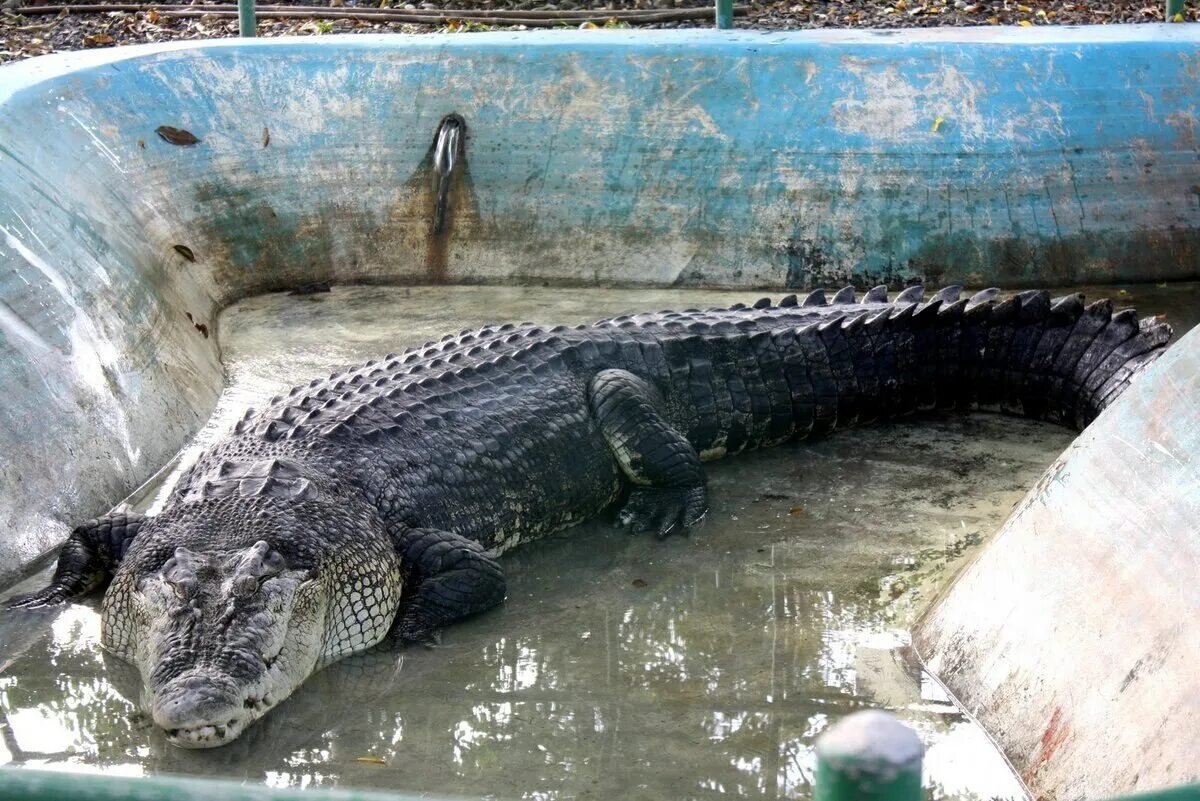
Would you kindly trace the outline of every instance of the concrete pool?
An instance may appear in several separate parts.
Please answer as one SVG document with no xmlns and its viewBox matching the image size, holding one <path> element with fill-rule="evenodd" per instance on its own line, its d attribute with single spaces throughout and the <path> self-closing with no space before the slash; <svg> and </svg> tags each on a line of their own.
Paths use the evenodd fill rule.
<svg viewBox="0 0 1200 801">
<path fill-rule="evenodd" d="M 0 70 L 0 386 L 3 390 L 0 571 L 9 582 L 62 539 L 69 524 L 106 510 L 161 468 L 196 431 L 271 383 L 402 344 L 379 341 L 390 313 L 417 339 L 495 316 L 593 318 L 608 310 L 688 304 L 686 292 L 917 281 L 1017 287 L 1137 281 L 1097 291 L 1188 327 L 1199 269 L 1200 164 L 1195 133 L 1196 34 L 1190 25 L 1102 29 L 886 32 L 499 35 L 161 46 L 37 59 Z M 1104 725 L 1065 725 L 1095 705 L 1041 681 L 1040 664 L 997 703 L 980 657 L 963 649 L 979 607 L 965 602 L 923 638 L 982 729 L 913 661 L 907 631 L 935 593 L 1026 493 L 1026 510 L 1062 484 L 1036 480 L 1071 439 L 1069 432 L 1010 419 L 970 416 L 881 427 L 716 465 L 714 521 L 695 542 L 647 543 L 593 527 L 514 556 L 510 607 L 454 629 L 434 652 L 369 655 L 327 671 L 244 741 L 207 757 L 164 750 L 113 687 L 120 666 L 102 664 L 94 645 L 94 612 L 77 606 L 33 623 L 2 617 L 7 758 L 133 772 L 216 772 L 274 784 L 358 784 L 480 794 L 499 782 L 547 795 L 690 792 L 774 797 L 805 792 L 810 742 L 829 719 L 864 704 L 897 708 L 931 745 L 929 784 L 941 797 L 1022 792 L 983 733 L 996 737 L 1034 793 L 1115 791 L 1181 775 L 1168 753 L 1144 777 L 1118 772 L 1094 745 Z M 1157 409 L 1175 438 L 1142 438 L 1167 454 L 1130 469 L 1177 501 L 1175 517 L 1154 516 L 1160 578 L 1149 617 L 1170 633 L 1171 616 L 1200 602 L 1180 585 L 1194 556 L 1183 514 L 1189 485 L 1195 334 L 1126 409 Z M 1133 745 L 1154 736 L 1162 687 L 1187 687 L 1177 661 L 1157 662 L 1134 645 L 1110 658 L 1145 713 L 1127 732 Z M 463 122 L 454 169 L 437 185 L 440 134 L 454 114 Z M 1064 621 L 1047 672 L 1070 685 L 1073 621 Z M 1134 541 L 1145 499 L 1108 523 L 1117 543 Z M 328 282 L 335 292 L 291 299 L 262 293 Z M 1181 727 L 1198 715 L 1185 701 L 1161 712 Z M 1059 591 L 1041 563 L 1019 578 Z M 491 284 L 375 290 L 346 284 Z M 977 785 L 955 765 L 992 765 Z M 1087 438 L 1069 454 L 1084 460 L 1097 443 Z"/>
</svg>

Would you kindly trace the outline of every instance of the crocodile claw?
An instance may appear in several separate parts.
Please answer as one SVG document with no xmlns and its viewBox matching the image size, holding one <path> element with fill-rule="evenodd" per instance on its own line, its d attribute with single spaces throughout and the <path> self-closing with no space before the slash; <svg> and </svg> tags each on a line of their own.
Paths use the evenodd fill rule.
<svg viewBox="0 0 1200 801">
<path fill-rule="evenodd" d="M 674 488 L 636 487 L 631 493 L 629 499 L 617 516 L 616 525 L 637 534 L 653 531 L 660 540 L 676 532 L 686 535 L 701 526 L 707 513 L 706 493 L 704 487 Z"/>
<path fill-rule="evenodd" d="M 398 626 L 395 635 L 400 642 L 406 645 L 419 645 L 431 650 L 441 644 L 441 630 L 431 629 L 418 625 L 408 624 Z"/>
<path fill-rule="evenodd" d="M 14 596 L 4 601 L 2 605 L 4 609 L 35 609 L 61 605 L 69 599 L 68 593 L 61 588 L 52 585 L 38 591 Z"/>
</svg>

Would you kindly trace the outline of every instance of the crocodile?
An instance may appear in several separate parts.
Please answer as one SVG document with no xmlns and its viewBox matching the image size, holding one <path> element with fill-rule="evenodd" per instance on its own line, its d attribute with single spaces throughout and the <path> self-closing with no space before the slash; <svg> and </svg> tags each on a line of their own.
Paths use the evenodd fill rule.
<svg viewBox="0 0 1200 801">
<path fill-rule="evenodd" d="M 995 288 L 966 297 L 958 286 L 943 288 L 927 301 L 919 285 L 890 300 L 885 286 L 858 297 L 852 288 L 721 308 L 630 314 L 575 327 L 507 324 L 469 330 L 301 385 L 246 415 L 183 474 L 156 516 L 114 512 L 72 530 L 48 587 L 13 601 L 14 607 L 56 604 L 102 589 L 102 644 L 142 674 L 141 703 L 172 744 L 196 748 L 227 744 L 326 663 L 391 639 L 428 643 L 444 625 L 502 604 L 506 582 L 498 556 L 505 550 L 617 507 L 616 524 L 659 537 L 696 530 L 707 514 L 705 460 L 929 410 L 996 410 L 1083 428 L 1165 349 L 1172 332 L 1166 322 L 1074 295 L 1053 299 L 1047 291 L 1027 291 L 1005 298 Z"/>
</svg>

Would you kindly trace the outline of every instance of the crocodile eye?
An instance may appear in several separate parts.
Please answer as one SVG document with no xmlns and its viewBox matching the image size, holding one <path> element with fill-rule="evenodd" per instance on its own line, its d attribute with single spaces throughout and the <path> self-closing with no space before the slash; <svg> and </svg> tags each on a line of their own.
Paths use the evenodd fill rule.
<svg viewBox="0 0 1200 801">
<path fill-rule="evenodd" d="M 246 575 L 240 575 L 233 579 L 231 586 L 231 591 L 233 596 L 239 598 L 246 598 L 255 594 L 259 587 L 259 582 L 254 576 Z"/>
<path fill-rule="evenodd" d="M 195 554 L 183 547 L 178 547 L 175 551 L 174 555 L 165 562 L 160 572 L 161 577 L 172 589 L 178 599 L 187 600 L 195 596 L 199 585 L 196 569 L 198 564 L 198 559 Z"/>
<path fill-rule="evenodd" d="M 182 579 L 171 582 L 175 596 L 181 600 L 187 600 L 195 596 L 198 585 L 198 582 L 194 579 Z"/>
</svg>

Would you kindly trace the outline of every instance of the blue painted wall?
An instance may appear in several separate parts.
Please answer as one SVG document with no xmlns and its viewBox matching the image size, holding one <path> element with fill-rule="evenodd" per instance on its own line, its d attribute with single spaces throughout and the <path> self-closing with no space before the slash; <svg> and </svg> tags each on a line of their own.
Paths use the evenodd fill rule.
<svg viewBox="0 0 1200 801">
<path fill-rule="evenodd" d="M 15 158 L 41 152 L 38 179 L 60 187 L 84 178 L 101 185 L 122 183 L 137 200 L 133 223 L 185 241 L 235 291 L 291 281 L 299 273 L 343 279 L 441 279 L 788 285 L 923 278 L 932 282 L 1019 283 L 1182 278 L 1200 274 L 1196 245 L 1200 200 L 1196 115 L 1199 37 L 1190 25 L 1135 28 L 980 32 L 762 34 L 585 32 L 309 39 L 109 52 L 23 90 L 33 68 L 0 71 L 10 93 L 0 123 Z M 422 164 L 440 119 L 454 111 L 469 123 L 468 176 L 457 195 L 456 229 L 445 258 L 427 264 L 431 198 Z M 181 150 L 153 135 L 159 123 L 188 128 L 203 142 Z"/>
</svg>

